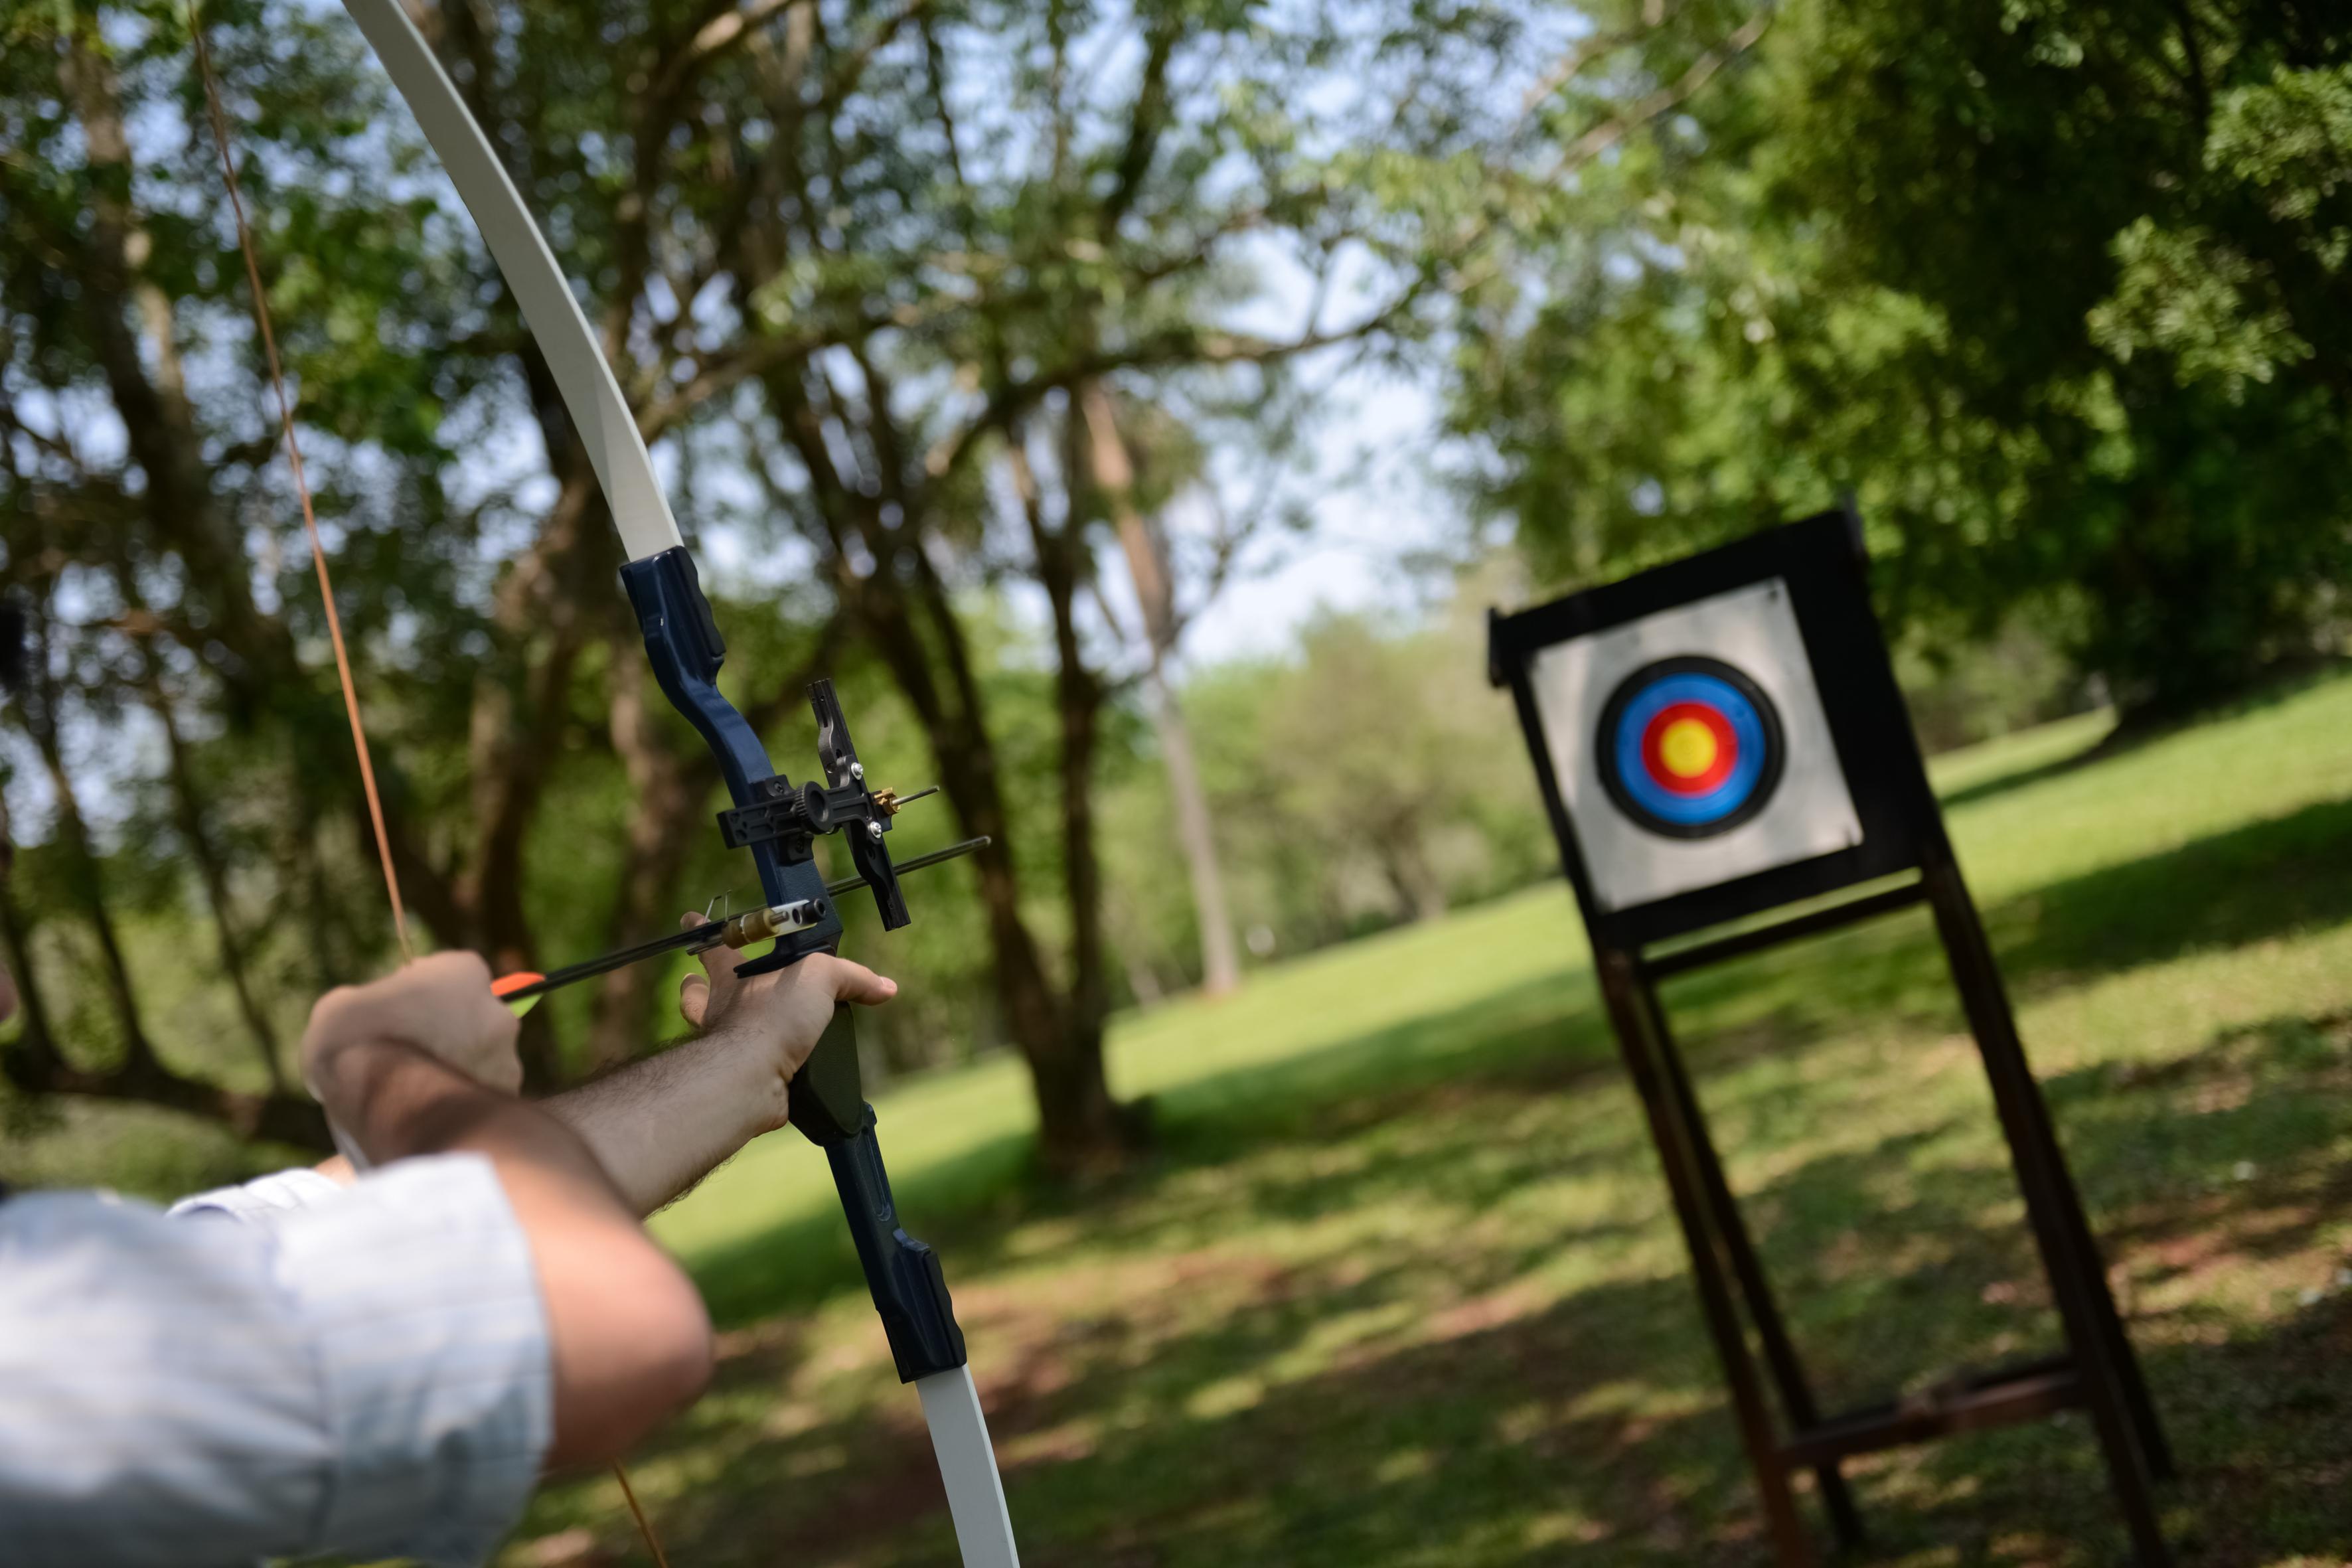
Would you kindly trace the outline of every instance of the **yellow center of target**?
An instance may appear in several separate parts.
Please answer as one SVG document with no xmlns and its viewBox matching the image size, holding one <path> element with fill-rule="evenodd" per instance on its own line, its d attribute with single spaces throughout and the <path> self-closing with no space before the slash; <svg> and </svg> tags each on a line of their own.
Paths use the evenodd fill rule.
<svg viewBox="0 0 2352 1568">
<path fill-rule="evenodd" d="M 1719 745 L 1710 727 L 1698 720 L 1685 718 L 1669 723 L 1658 739 L 1659 761 L 1675 777 L 1693 778 L 1706 773 L 1716 763 Z"/>
</svg>

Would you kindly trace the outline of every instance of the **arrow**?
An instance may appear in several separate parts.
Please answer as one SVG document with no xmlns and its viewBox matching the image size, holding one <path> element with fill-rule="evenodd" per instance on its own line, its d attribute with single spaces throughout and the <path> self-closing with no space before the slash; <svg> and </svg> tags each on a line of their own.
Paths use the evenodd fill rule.
<svg viewBox="0 0 2352 1568">
<path fill-rule="evenodd" d="M 504 975 L 493 984 L 496 994 L 520 1015 L 540 996 L 583 980 L 674 952 L 700 952 L 722 945 L 737 950 L 790 931 L 814 927 L 828 913 L 822 900 L 803 900 L 782 905 L 769 906 L 719 921 L 710 921 L 592 958 L 544 974 L 525 971 Z M 908 860 L 894 868 L 900 875 L 954 859 L 988 845 L 992 840 L 982 835 Z M 863 875 L 851 875 L 825 884 L 826 895 L 835 896 L 867 885 Z"/>
</svg>

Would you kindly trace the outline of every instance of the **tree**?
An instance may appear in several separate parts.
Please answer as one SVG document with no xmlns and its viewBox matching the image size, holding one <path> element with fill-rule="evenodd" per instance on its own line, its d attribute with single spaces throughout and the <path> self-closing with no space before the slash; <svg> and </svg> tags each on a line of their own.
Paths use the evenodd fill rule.
<svg viewBox="0 0 2352 1568">
<path fill-rule="evenodd" d="M 11 155 L 0 161 L 0 493 L 5 500 L 8 584 L 30 598 L 36 636 L 30 671 L 10 703 L 18 761 L 29 760 L 47 820 L 47 844 L 23 856 L 0 898 L 10 959 L 26 999 L 25 1029 L 0 1062 L 19 1089 L 151 1101 L 219 1119 L 248 1133 L 325 1146 L 316 1108 L 286 1086 L 274 1029 L 255 988 L 251 955 L 277 933 L 236 907 L 229 855 L 176 707 L 191 682 L 209 688 L 220 717 L 244 740 L 334 733 L 331 695 L 303 675 L 297 626 L 266 610 L 241 540 L 240 505 L 275 450 L 274 431 L 212 417 L 213 364 L 194 352 L 194 321 L 221 321 L 219 259 L 184 205 L 194 154 L 136 167 L 130 126 L 175 79 L 149 47 L 121 48 L 93 14 L 37 12 L 9 18 L 0 71 Z M 155 837 L 184 839 L 200 869 L 219 947 L 261 1062 L 260 1089 L 247 1091 L 167 1059 L 155 1016 L 142 1007 L 114 877 L 83 805 L 89 771 L 104 769 L 110 800 L 134 777 L 123 737 L 152 712 L 163 732 L 172 796 Z M 319 751 L 295 742 L 248 774 L 285 830 L 274 841 L 296 864 L 281 919 L 299 921 L 323 956 L 352 930 L 346 910 L 322 893 Z M 92 942 L 110 1001 L 109 1059 L 66 1048 L 63 1010 L 42 1005 L 36 952 L 45 942 L 74 942 L 76 926 Z M 366 102 L 344 59 L 322 50 L 276 72 L 271 92 Z M 302 214 L 314 257 L 349 249 L 366 220 L 329 198 Z M 317 147 L 293 142 L 285 167 L 315 169 Z M 130 891 L 144 908 L 163 901 L 150 879 Z M 24 879 L 66 895 L 23 900 Z M 299 23 L 287 35 L 297 44 L 317 34 Z"/>
<path fill-rule="evenodd" d="M 2352 570 L 2352 492 L 2341 268 L 2340 79 L 2352 35 L 2337 10 L 2284 0 L 2243 7 L 2054 2 L 2013 7 L 1810 0 L 1790 9 L 1748 60 L 1563 202 L 1517 326 L 1491 300 L 1473 330 L 1457 421 L 1496 437 L 1485 487 L 1554 571 L 1576 575 L 1640 562 L 1857 493 L 1889 563 L 1888 608 L 1982 632 L 2026 601 L 2134 714 L 2175 713 L 2329 642 L 2336 584 Z"/>
<path fill-rule="evenodd" d="M 992 841 L 976 861 L 1000 1009 L 1033 1072 L 1047 1165 L 1076 1172 L 1118 1163 L 1139 1134 L 1104 1077 L 1101 1037 L 1111 997 L 1094 793 L 1110 682 L 1095 594 L 1120 489 L 1082 412 L 1094 387 L 1130 383 L 1164 403 L 1252 382 L 1268 365 L 1321 348 L 1407 337 L 1449 268 L 1398 198 L 1423 161 L 1466 144 L 1478 76 L 1517 34 L 1506 16 L 1472 8 L 1435 20 L 1415 10 L 1260 12 L 1152 3 L 1099 16 L 1050 5 L 794 7 L 706 63 L 696 16 L 657 20 L 632 44 L 642 63 L 600 86 L 611 121 L 635 127 L 626 212 L 654 215 L 659 240 L 614 248 L 633 288 L 655 277 L 648 257 L 670 258 L 655 297 L 698 302 L 699 315 L 648 310 L 679 384 L 739 378 L 766 495 L 921 722 L 960 826 Z M 961 607 L 975 592 L 1018 576 L 1049 631 L 1057 748 L 1050 846 L 1032 847 Z M 1309 286 L 1305 308 L 1271 336 L 1224 324 L 1233 307 L 1254 293 L 1250 258 L 1286 251 Z M 519 17 L 525 74 L 610 58 L 613 49 L 534 11 Z M 1370 261 L 1370 299 L 1332 300 L 1333 279 Z M 1057 883 L 1052 940 L 1027 893 L 1041 874 Z M 590 233 L 607 219 L 589 210 L 568 226 Z"/>
</svg>

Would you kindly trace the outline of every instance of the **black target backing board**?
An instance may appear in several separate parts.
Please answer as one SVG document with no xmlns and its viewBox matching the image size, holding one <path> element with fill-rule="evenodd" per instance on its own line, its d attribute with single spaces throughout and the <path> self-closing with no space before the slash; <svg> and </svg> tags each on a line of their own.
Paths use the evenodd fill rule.
<svg viewBox="0 0 2352 1568">
<path fill-rule="evenodd" d="M 1512 689 L 1564 864 L 1596 944 L 1631 949 L 1916 867 L 1942 826 L 1868 592 L 1867 563 L 1853 515 L 1838 510 L 1811 517 L 1491 622 L 1490 677 Z"/>
</svg>

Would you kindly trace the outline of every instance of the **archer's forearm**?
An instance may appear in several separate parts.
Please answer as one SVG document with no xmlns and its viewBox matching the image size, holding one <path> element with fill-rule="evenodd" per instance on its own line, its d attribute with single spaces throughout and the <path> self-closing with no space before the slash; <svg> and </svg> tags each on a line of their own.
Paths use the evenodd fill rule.
<svg viewBox="0 0 2352 1568">
<path fill-rule="evenodd" d="M 575 1200 L 589 1207 L 605 1204 L 626 1214 L 625 1206 L 593 1154 L 565 1123 L 509 1095 L 486 1088 L 424 1050 L 403 1042 L 387 1040 L 357 1046 L 336 1056 L 332 1113 L 373 1165 L 419 1155 L 463 1152 L 482 1153 L 502 1169 L 511 1163 L 529 1163 L 546 1180 L 575 1190 Z"/>
<path fill-rule="evenodd" d="M 724 1030 L 689 1041 L 539 1103 L 572 1131 L 591 1151 L 634 1214 L 647 1215 L 674 1200 L 752 1139 L 785 1122 L 786 1091 L 771 1058 Z"/>
<path fill-rule="evenodd" d="M 592 1149 L 562 1118 L 478 1084 L 414 1047 L 385 1041 L 339 1053 L 330 1103 L 338 1120 L 373 1164 L 426 1154 L 468 1152 L 488 1158 L 530 1248 L 549 1326 L 555 1425 L 547 1460 L 555 1468 L 608 1460 L 700 1391 L 711 1365 L 709 1320 L 690 1282 L 645 1233 Z"/>
</svg>

